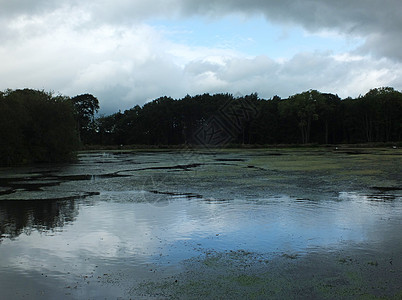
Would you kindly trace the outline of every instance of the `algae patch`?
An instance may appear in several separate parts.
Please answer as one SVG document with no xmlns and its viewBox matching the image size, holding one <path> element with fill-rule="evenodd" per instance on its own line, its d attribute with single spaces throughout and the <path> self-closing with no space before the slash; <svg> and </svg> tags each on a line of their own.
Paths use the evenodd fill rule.
<svg viewBox="0 0 402 300">
<path fill-rule="evenodd" d="M 197 257 L 183 262 L 185 271 L 179 274 L 157 282 L 146 282 L 131 290 L 132 293 L 154 297 L 166 297 L 170 299 L 265 299 L 329 299 L 340 298 L 375 299 L 397 299 L 401 293 L 399 285 L 399 278 L 392 275 L 388 270 L 386 265 L 381 265 L 374 260 L 364 264 L 364 259 L 360 254 L 355 257 L 348 256 L 339 258 L 336 254 L 308 254 L 295 260 L 296 255 L 278 255 L 268 260 L 265 255 L 243 250 L 215 252 L 208 252 L 203 256 Z M 378 280 L 378 274 L 382 274 L 381 280 Z M 391 275 L 384 276 L 384 271 Z"/>
</svg>

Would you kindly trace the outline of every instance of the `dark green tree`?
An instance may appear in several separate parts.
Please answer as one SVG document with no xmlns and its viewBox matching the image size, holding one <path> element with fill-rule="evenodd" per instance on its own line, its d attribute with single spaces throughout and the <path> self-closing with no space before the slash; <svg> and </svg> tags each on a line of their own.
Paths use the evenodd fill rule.
<svg viewBox="0 0 402 300">
<path fill-rule="evenodd" d="M 368 142 L 372 141 L 385 142 L 398 140 L 400 133 L 402 110 L 402 93 L 399 92 L 390 87 L 382 87 L 378 88 L 372 89 L 360 99 L 363 112 L 363 124 L 364 132 Z"/>
<path fill-rule="evenodd" d="M 96 135 L 98 143 L 115 144 L 170 145 L 181 144 L 203 143 L 197 134 L 210 129 L 227 131 L 230 136 L 230 143 L 241 144 L 269 144 L 320 143 L 319 144 L 400 141 L 402 137 L 402 108 L 401 93 L 391 88 L 382 88 L 372 90 L 364 96 L 355 99 L 349 98 L 342 100 L 336 95 L 311 90 L 283 99 L 277 96 L 270 100 L 261 99 L 255 94 L 235 98 L 230 94 L 204 94 L 192 96 L 188 95 L 178 100 L 167 97 L 161 97 L 142 106 L 136 106 L 131 109 L 98 119 Z"/>
<path fill-rule="evenodd" d="M 73 156 L 73 152 L 77 149 L 78 143 L 73 108 L 68 98 L 63 96 L 54 96 L 47 92 L 28 89 L 22 90 L 9 90 L 4 93 L 0 99 L 0 165 L 10 165 L 34 162 L 56 162 L 70 160 Z"/>
<path fill-rule="evenodd" d="M 95 116 L 99 109 L 99 103 L 98 99 L 94 96 L 90 94 L 82 94 L 71 98 L 71 100 L 74 106 L 79 136 L 79 140 L 85 144 L 89 142 L 95 133 L 96 129 Z"/>
<path fill-rule="evenodd" d="M 319 92 L 315 90 L 310 90 L 305 92 L 291 96 L 286 101 L 282 101 L 280 107 L 280 113 L 282 116 L 294 118 L 297 122 L 301 135 L 302 143 L 310 143 L 311 126 L 313 121 L 319 119 L 317 108 L 319 102 L 325 101 L 323 95 Z"/>
<path fill-rule="evenodd" d="M 339 129 L 340 125 L 339 124 L 340 120 L 339 116 L 339 112 L 341 100 L 337 95 L 327 93 L 323 93 L 316 101 L 316 109 L 317 119 L 316 125 L 314 129 L 316 134 L 315 138 L 315 142 L 320 143 L 326 144 L 339 142 L 337 133 Z"/>
</svg>

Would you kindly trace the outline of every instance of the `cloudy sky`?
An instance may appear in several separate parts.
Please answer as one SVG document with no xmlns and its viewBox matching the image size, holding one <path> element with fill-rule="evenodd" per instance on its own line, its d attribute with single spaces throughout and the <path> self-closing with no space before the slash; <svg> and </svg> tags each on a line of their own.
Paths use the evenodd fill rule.
<svg viewBox="0 0 402 300">
<path fill-rule="evenodd" d="M 402 90 L 402 0 L 201 0 L 0 0 L 0 90 L 22 88 L 42 89 L 69 96 L 90 92 L 100 100 L 103 113 L 107 114 L 133 107 L 165 95 L 178 98 L 191 94 L 226 92 L 243 95 L 256 92 L 264 99 L 277 95 L 284 97 L 310 89 L 334 93 L 342 97 L 363 95 L 372 87 L 389 86 Z"/>
</svg>

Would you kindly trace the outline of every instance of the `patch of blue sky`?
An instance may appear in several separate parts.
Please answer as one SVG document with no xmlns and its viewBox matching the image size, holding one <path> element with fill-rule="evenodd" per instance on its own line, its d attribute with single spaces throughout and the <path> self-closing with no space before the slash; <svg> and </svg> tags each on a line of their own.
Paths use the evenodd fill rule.
<svg viewBox="0 0 402 300">
<path fill-rule="evenodd" d="M 363 40 L 355 37 L 351 37 L 333 32 L 328 31 L 314 32 L 309 32 L 300 27 L 290 25 L 276 24 L 269 22 L 262 16 L 255 16 L 247 18 L 243 16 L 230 15 L 219 19 L 213 18 L 203 18 L 199 17 L 176 19 L 160 19 L 151 21 L 149 24 L 162 32 L 167 39 L 175 43 L 182 44 L 191 47 L 201 47 L 227 49 L 234 51 L 243 55 L 252 57 L 260 55 L 265 55 L 272 59 L 288 59 L 300 52 L 323 52 L 333 54 L 339 54 L 346 53 L 358 48 L 363 42 Z"/>
</svg>

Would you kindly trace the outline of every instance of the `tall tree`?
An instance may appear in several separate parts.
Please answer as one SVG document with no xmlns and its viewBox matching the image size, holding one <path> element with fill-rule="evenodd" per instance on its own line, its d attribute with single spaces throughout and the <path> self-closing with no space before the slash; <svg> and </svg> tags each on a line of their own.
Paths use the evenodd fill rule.
<svg viewBox="0 0 402 300">
<path fill-rule="evenodd" d="M 402 103 L 402 93 L 399 92 L 390 87 L 383 87 L 372 89 L 361 98 L 363 113 L 364 111 L 363 120 L 364 129 L 368 141 L 382 141 L 386 142 L 397 139 L 401 125 Z"/>
<path fill-rule="evenodd" d="M 281 102 L 280 110 L 281 114 L 285 116 L 289 115 L 296 119 L 297 121 L 303 143 L 309 143 L 310 141 L 311 125 L 313 120 L 318 120 L 317 107 L 317 101 L 324 101 L 321 93 L 315 90 L 310 90 L 305 92 L 291 96 L 285 101 Z"/>
<path fill-rule="evenodd" d="M 340 119 L 336 117 L 339 115 L 339 110 L 341 99 L 336 95 L 331 94 L 327 93 L 323 93 L 321 98 L 319 96 L 316 102 L 316 107 L 317 115 L 319 118 L 319 128 L 317 128 L 320 135 L 317 138 L 317 142 L 328 144 L 329 143 L 335 143 L 336 140 L 335 131 L 338 125 L 339 120 Z"/>
<path fill-rule="evenodd" d="M 74 105 L 80 142 L 81 141 L 85 143 L 89 140 L 91 136 L 95 131 L 95 115 L 99 109 L 99 103 L 98 99 L 94 96 L 90 94 L 82 94 L 74 97 L 71 100 Z"/>
</svg>

